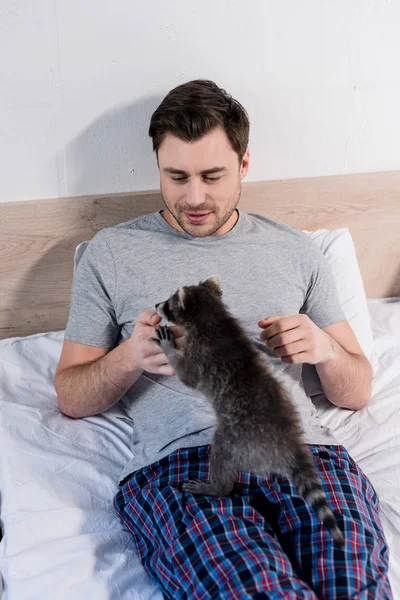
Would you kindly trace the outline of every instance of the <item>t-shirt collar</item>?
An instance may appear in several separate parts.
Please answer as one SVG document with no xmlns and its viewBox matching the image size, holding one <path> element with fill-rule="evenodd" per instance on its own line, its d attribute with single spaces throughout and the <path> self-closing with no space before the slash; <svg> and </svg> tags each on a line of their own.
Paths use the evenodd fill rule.
<svg viewBox="0 0 400 600">
<path fill-rule="evenodd" d="M 245 213 L 244 213 L 238 209 L 236 209 L 238 213 L 238 218 L 234 226 L 227 232 L 223 234 L 205 236 L 203 237 L 193 236 L 184 232 L 179 231 L 173 227 L 165 220 L 160 211 L 154 213 L 154 217 L 161 229 L 167 232 L 186 239 L 208 241 L 209 239 L 211 243 L 217 240 L 223 240 L 227 239 L 236 235 L 243 229 L 245 218 Z"/>
</svg>

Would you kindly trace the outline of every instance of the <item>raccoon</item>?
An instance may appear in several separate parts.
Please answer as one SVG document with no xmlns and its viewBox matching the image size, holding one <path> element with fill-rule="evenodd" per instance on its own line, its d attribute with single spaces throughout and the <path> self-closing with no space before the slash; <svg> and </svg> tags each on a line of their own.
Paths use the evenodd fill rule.
<svg viewBox="0 0 400 600">
<path fill-rule="evenodd" d="M 238 322 L 230 313 L 222 300 L 222 294 L 218 277 L 212 277 L 197 285 L 180 288 L 166 301 L 156 305 L 156 312 L 170 322 L 183 328 L 185 335 L 185 345 L 179 350 L 175 347 L 171 330 L 166 326 L 158 326 L 156 339 L 177 375 L 186 386 L 197 389 L 211 401 L 216 415 L 217 423 L 211 446 L 210 467 L 210 482 L 191 480 L 183 485 L 183 491 L 198 494 L 217 496 L 229 495 L 233 490 L 238 471 L 246 471 L 266 475 L 274 473 L 292 478 L 299 492 L 313 507 L 339 547 L 344 547 L 344 538 L 329 506 L 311 453 L 302 439 L 300 419 L 281 374 L 277 373 L 264 354 L 259 351 Z"/>
</svg>

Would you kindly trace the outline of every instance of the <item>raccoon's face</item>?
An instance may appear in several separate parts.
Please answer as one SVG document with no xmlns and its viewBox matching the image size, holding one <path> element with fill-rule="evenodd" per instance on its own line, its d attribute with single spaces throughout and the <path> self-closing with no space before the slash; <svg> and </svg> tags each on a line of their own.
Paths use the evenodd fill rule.
<svg viewBox="0 0 400 600">
<path fill-rule="evenodd" d="M 220 280 L 218 276 L 214 276 L 196 286 L 181 287 L 169 298 L 165 301 L 155 305 L 156 310 L 159 315 L 174 324 L 184 326 L 192 322 L 194 317 L 200 314 L 210 296 L 221 298 Z"/>
</svg>

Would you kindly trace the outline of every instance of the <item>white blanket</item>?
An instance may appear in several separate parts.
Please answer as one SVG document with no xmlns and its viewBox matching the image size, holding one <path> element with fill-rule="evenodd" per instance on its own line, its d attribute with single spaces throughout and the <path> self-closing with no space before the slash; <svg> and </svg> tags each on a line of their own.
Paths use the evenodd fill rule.
<svg viewBox="0 0 400 600">
<path fill-rule="evenodd" d="M 112 501 L 117 489 L 117 480 L 124 462 L 129 458 L 130 426 L 124 415 L 124 405 L 117 405 L 102 415 L 74 421 L 58 412 L 53 377 L 62 346 L 63 332 L 58 332 L 0 341 L 0 475 L 1 523 L 4 535 L 0 545 L 0 569 L 4 582 L 3 600 L 148 600 L 159 600 L 163 598 L 156 585 L 150 582 L 137 557 L 131 536 L 124 530 L 113 510 Z M 354 413 L 319 402 L 318 407 L 325 425 L 329 425 L 372 481 L 380 497 L 383 523 L 391 551 L 390 576 L 396 599 L 400 600 L 400 299 L 396 301 L 369 301 L 375 340 L 375 349 L 379 364 L 374 380 L 372 401 L 364 410 Z"/>
</svg>

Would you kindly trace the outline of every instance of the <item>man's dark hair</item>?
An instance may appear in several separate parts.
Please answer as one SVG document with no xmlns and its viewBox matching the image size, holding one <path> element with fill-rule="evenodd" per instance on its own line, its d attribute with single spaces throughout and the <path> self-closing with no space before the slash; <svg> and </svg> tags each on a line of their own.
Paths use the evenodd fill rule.
<svg viewBox="0 0 400 600">
<path fill-rule="evenodd" d="M 248 146 L 249 134 L 249 120 L 247 112 L 242 105 L 223 89 L 219 88 L 213 81 L 200 79 L 191 81 L 178 86 L 170 91 L 153 114 L 150 122 L 149 135 L 153 141 L 153 150 L 158 154 L 158 150 L 167 133 L 171 133 L 184 141 L 191 142 L 199 139 L 217 127 L 222 126 L 233 149 L 238 155 L 240 163 Z"/>
</svg>

